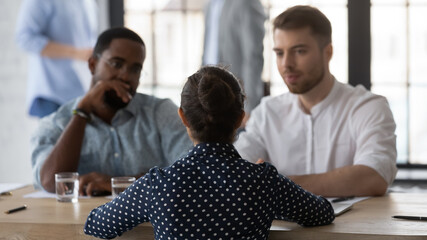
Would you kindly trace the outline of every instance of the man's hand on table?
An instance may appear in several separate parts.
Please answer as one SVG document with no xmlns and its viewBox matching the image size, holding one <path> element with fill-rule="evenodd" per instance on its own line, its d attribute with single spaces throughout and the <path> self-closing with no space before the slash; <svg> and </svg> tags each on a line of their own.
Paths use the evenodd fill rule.
<svg viewBox="0 0 427 240">
<path fill-rule="evenodd" d="M 111 193 L 111 176 L 104 174 L 103 174 L 96 172 L 91 172 L 91 173 L 80 176 L 79 181 L 79 195 L 83 196 L 87 195 L 88 196 L 94 196 L 107 195 Z"/>
</svg>

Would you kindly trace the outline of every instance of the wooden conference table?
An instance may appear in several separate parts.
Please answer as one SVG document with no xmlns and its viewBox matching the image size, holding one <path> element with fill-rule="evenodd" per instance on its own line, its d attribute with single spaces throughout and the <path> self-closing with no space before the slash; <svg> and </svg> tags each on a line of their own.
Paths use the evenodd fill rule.
<svg viewBox="0 0 427 240">
<path fill-rule="evenodd" d="M 270 233 L 270 239 L 391 239 L 427 239 L 427 221 L 414 221 L 391 219 L 392 215 L 420 215 L 427 216 L 427 194 L 391 193 L 381 197 L 371 198 L 355 204 L 351 210 L 336 218 L 332 225 L 317 227 L 301 227 L 297 224 L 284 221 L 274 221 Z M 0 196 L 0 239 L 95 239 L 83 233 L 83 227 L 88 213 L 94 208 L 110 200 L 104 197 L 80 199 L 78 203 L 60 203 L 51 198 L 39 199 L 21 197 L 26 194 L 35 191 L 31 185 L 14 191 L 12 196 Z M 124 234 L 117 239 L 154 239 L 153 230 L 150 223 L 145 223 Z M 24 205 L 28 205 L 28 209 L 10 214 L 5 214 L 4 211 Z"/>
</svg>

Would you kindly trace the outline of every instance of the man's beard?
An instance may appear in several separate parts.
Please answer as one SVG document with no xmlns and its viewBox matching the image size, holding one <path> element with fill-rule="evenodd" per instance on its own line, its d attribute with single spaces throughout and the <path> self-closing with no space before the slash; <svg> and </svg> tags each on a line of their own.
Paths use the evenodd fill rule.
<svg viewBox="0 0 427 240">
<path fill-rule="evenodd" d="M 108 107 L 109 107 L 114 110 L 118 110 L 125 107 L 129 104 L 130 101 L 126 103 L 122 101 L 123 100 L 119 97 L 117 95 L 115 90 L 108 90 L 110 91 L 106 91 L 104 95 L 104 101 Z M 129 94 L 132 96 L 136 95 L 135 94 L 135 92 L 132 88 L 129 90 Z"/>
<path fill-rule="evenodd" d="M 325 73 L 324 69 L 322 68 L 320 68 L 320 72 L 314 76 L 309 80 L 304 82 L 303 83 L 301 86 L 294 86 L 290 84 L 287 84 L 288 88 L 291 93 L 298 94 L 302 94 L 306 93 L 312 89 L 320 83 L 324 77 Z"/>
</svg>

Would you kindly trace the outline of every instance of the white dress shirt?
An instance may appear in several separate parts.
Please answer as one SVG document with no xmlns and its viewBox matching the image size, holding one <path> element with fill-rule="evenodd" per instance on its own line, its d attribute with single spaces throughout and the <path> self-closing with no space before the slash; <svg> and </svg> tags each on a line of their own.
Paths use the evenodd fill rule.
<svg viewBox="0 0 427 240">
<path fill-rule="evenodd" d="M 253 111 L 246 127 L 246 131 L 241 133 L 235 145 L 243 158 L 253 162 L 261 158 L 273 164 L 282 175 L 296 175 L 322 173 L 344 166 L 355 165 L 364 165 L 375 169 L 390 185 L 393 181 L 397 172 L 396 163 L 397 152 L 396 147 L 395 122 L 387 101 L 384 97 L 373 94 L 361 86 L 353 87 L 335 80 L 333 88 L 327 97 L 311 109 L 311 114 L 304 113 L 297 95 L 288 93 L 278 96 L 264 98 L 259 106 Z"/>
</svg>

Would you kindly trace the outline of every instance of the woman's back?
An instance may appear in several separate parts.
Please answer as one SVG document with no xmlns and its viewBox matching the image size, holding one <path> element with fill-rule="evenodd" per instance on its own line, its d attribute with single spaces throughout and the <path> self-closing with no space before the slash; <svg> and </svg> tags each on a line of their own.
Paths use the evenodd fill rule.
<svg viewBox="0 0 427 240">
<path fill-rule="evenodd" d="M 221 239 L 267 239 L 269 229 L 273 220 L 278 218 L 292 220 L 304 225 L 322 225 L 330 223 L 334 218 L 332 209 L 329 203 L 325 200 L 306 192 L 285 178 L 279 175 L 274 167 L 268 164 L 256 165 L 241 159 L 232 145 L 215 143 L 207 144 L 202 143 L 197 145 L 187 156 L 177 161 L 170 167 L 164 169 L 154 168 L 145 177 L 132 187 L 136 193 L 138 184 L 143 188 L 150 186 L 150 190 L 135 198 L 129 191 L 127 196 L 122 197 L 121 201 L 133 203 L 137 206 L 142 204 L 149 209 L 144 215 L 145 221 L 150 221 L 153 225 L 157 239 Z M 312 214 L 324 211 L 322 215 Z M 127 210 L 118 208 L 118 212 Z"/>
</svg>

